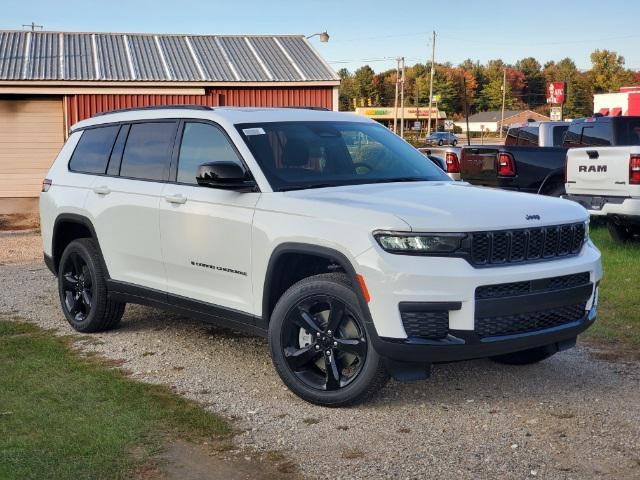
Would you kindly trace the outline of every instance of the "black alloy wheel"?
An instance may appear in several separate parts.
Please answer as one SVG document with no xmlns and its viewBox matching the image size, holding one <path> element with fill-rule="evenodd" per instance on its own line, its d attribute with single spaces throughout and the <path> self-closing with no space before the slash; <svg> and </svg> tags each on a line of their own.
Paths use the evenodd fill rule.
<svg viewBox="0 0 640 480">
<path fill-rule="evenodd" d="M 66 312 L 78 322 L 82 322 L 90 315 L 93 303 L 93 281 L 90 270 L 86 262 L 78 252 L 71 252 L 67 257 L 60 273 L 63 299 L 63 304 Z"/>
<path fill-rule="evenodd" d="M 300 302 L 289 311 L 282 333 L 282 344 L 287 364 L 296 377 L 311 388 L 328 391 L 335 390 L 345 387 L 357 377 L 366 361 L 367 351 L 366 335 L 356 315 L 339 299 L 325 295 L 314 295 Z"/>
</svg>

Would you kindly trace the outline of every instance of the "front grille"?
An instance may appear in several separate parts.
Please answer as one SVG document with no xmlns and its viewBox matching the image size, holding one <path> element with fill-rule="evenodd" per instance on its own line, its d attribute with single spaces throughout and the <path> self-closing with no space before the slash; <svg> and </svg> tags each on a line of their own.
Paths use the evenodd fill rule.
<svg viewBox="0 0 640 480">
<path fill-rule="evenodd" d="M 530 281 L 523 281 L 491 285 L 487 285 L 476 288 L 475 295 L 476 299 L 498 298 L 521 295 L 536 292 L 542 292 L 574 287 L 590 283 L 590 276 L 589 272 L 583 272 L 581 273 L 555 277 Z"/>
<path fill-rule="evenodd" d="M 529 313 L 488 317 L 480 318 L 476 319 L 475 324 L 476 333 L 481 337 L 490 337 L 525 333 L 555 327 L 581 319 L 585 314 L 585 303 L 566 306 Z"/>
<path fill-rule="evenodd" d="M 406 333 L 408 337 L 428 339 L 441 339 L 446 337 L 448 333 L 449 323 L 449 315 L 448 311 L 427 312 L 423 311 L 401 311 L 401 317 Z"/>
<path fill-rule="evenodd" d="M 565 257 L 579 253 L 584 243 L 585 231 L 584 223 L 562 225 L 527 229 L 471 233 L 471 263 L 478 266 L 491 266 Z"/>
</svg>

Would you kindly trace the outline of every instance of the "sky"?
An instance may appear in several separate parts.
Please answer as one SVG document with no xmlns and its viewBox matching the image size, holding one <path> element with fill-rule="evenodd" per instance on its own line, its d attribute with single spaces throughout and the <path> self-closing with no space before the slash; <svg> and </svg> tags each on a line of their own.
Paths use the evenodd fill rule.
<svg viewBox="0 0 640 480">
<path fill-rule="evenodd" d="M 499 57 L 511 64 L 521 58 L 532 56 L 542 62 L 571 57 L 582 70 L 590 67 L 589 54 L 596 48 L 614 50 L 625 57 L 627 67 L 640 71 L 640 33 L 637 28 L 640 11 L 640 0 L 599 0 L 533 0 L 525 2 L 494 0 L 488 2 L 472 1 L 415 0 L 414 4 L 389 0 L 232 0 L 131 0 L 127 1 L 107 0 L 1 0 L 0 29 L 23 29 L 22 25 L 34 21 L 46 30 L 61 31 L 220 34 L 313 34 L 327 30 L 330 36 L 329 43 L 320 43 L 317 36 L 310 40 L 335 70 L 345 67 L 352 71 L 366 63 L 378 72 L 395 66 L 395 57 L 404 56 L 408 65 L 431 60 L 431 31 L 436 30 L 436 61 L 457 64 L 469 58 L 483 62 Z"/>
</svg>

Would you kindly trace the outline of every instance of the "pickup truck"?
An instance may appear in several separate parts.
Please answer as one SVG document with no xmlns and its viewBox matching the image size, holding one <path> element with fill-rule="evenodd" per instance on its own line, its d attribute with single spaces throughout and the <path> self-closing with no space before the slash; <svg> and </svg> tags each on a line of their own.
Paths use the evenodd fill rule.
<svg viewBox="0 0 640 480">
<path fill-rule="evenodd" d="M 575 201 L 587 209 L 592 216 L 605 219 L 611 236 L 616 241 L 625 242 L 640 234 L 640 117 L 601 117 L 585 123 L 580 133 L 581 137 L 587 136 L 591 138 L 592 146 L 568 150 L 567 158 L 566 181 L 566 194 L 564 198 Z"/>
<path fill-rule="evenodd" d="M 558 197 L 564 194 L 564 166 L 567 148 L 563 144 L 563 137 L 570 124 L 566 122 L 528 122 L 512 126 L 509 130 L 504 145 L 466 146 L 462 148 L 460 163 L 461 179 L 475 185 L 494 187 L 531 193 L 538 193 Z"/>
<path fill-rule="evenodd" d="M 462 147 L 450 146 L 448 147 L 422 148 L 418 148 L 418 150 L 440 166 L 452 180 L 460 180 L 460 159 Z"/>
</svg>

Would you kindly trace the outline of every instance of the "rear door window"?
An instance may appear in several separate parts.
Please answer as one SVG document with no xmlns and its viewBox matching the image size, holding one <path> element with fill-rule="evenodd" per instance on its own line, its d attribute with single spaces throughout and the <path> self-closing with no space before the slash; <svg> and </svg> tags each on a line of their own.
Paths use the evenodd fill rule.
<svg viewBox="0 0 640 480">
<path fill-rule="evenodd" d="M 139 179 L 161 181 L 166 180 L 177 124 L 176 122 L 150 122 L 148 123 L 135 123 L 131 125 L 129 133 L 123 153 L 119 176 Z"/>
<path fill-rule="evenodd" d="M 110 155 L 114 144 L 115 139 L 120 127 L 117 125 L 88 129 L 84 131 L 73 153 L 69 163 L 69 170 L 77 172 L 95 174 L 105 174 Z"/>
</svg>

